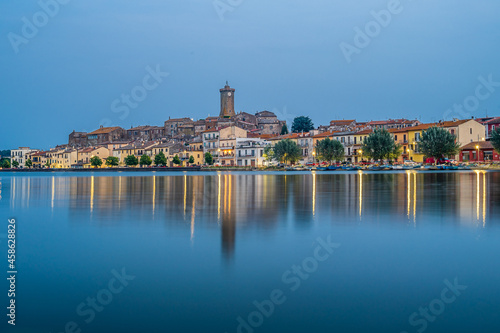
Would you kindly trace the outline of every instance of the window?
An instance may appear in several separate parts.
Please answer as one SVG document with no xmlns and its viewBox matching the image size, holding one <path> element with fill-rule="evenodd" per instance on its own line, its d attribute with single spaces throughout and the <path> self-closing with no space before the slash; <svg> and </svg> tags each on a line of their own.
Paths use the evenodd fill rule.
<svg viewBox="0 0 500 333">
<path fill-rule="evenodd" d="M 472 128 L 470 128 L 470 134 L 472 134 Z"/>
<path fill-rule="evenodd" d="M 396 142 L 398 138 L 396 134 L 394 137 L 394 138 Z"/>
<path fill-rule="evenodd" d="M 416 142 L 420 142 L 420 133 L 415 133 L 415 140 Z"/>
<path fill-rule="evenodd" d="M 403 141 L 406 142 L 407 142 L 406 137 L 406 135 L 403 135 Z"/>
<path fill-rule="evenodd" d="M 475 160 L 476 160 L 476 151 L 473 151 L 472 154 L 472 159 Z"/>
</svg>

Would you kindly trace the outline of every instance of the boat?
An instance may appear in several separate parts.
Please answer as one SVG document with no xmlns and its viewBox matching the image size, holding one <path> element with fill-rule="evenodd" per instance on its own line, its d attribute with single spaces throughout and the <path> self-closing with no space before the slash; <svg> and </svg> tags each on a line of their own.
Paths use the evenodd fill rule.
<svg viewBox="0 0 500 333">
<path fill-rule="evenodd" d="M 319 167 L 319 165 L 316 169 L 316 171 L 327 171 L 328 169 L 328 167 Z"/>
<path fill-rule="evenodd" d="M 328 166 L 327 169 L 329 171 L 334 171 L 339 169 L 342 167 L 334 166 Z"/>
</svg>

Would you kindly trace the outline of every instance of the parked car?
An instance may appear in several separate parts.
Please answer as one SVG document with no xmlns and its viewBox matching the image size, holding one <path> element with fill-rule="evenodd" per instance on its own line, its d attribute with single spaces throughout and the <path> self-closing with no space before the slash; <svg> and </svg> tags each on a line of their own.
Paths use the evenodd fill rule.
<svg viewBox="0 0 500 333">
<path fill-rule="evenodd" d="M 447 164 L 452 162 L 449 159 L 445 158 L 440 158 L 442 159 L 438 159 L 437 164 Z M 426 164 L 435 164 L 435 159 L 433 158 L 427 158 L 425 161 Z"/>
</svg>

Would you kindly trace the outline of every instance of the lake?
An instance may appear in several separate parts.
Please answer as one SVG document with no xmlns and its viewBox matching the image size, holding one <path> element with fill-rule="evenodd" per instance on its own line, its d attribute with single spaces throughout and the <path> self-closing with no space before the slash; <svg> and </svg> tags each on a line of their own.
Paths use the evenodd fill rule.
<svg viewBox="0 0 500 333">
<path fill-rule="evenodd" d="M 463 172 L 316 172 L 233 172 L 41 173 L 0 173 L 0 216 L 3 220 L 0 243 L 6 273 L 7 233 L 8 217 L 16 220 L 16 256 L 18 273 L 16 284 L 16 328 L 9 327 L 4 313 L 3 332 L 376 332 L 477 332 L 496 331 L 500 317 L 500 265 L 495 258 L 500 252 L 500 172 L 467 171 Z M 9 286 L 4 279 L 1 293 L 7 306 L 6 292 Z"/>
</svg>

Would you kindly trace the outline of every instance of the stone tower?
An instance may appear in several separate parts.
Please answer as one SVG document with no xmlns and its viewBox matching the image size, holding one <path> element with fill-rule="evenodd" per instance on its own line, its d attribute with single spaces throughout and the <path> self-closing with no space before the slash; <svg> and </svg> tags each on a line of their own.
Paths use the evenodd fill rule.
<svg viewBox="0 0 500 333">
<path fill-rule="evenodd" d="M 227 80 L 224 89 L 220 89 L 221 99 L 221 108 L 219 117 L 222 118 L 230 118 L 234 116 L 235 116 L 234 103 L 234 95 L 235 89 L 229 87 Z"/>
</svg>

